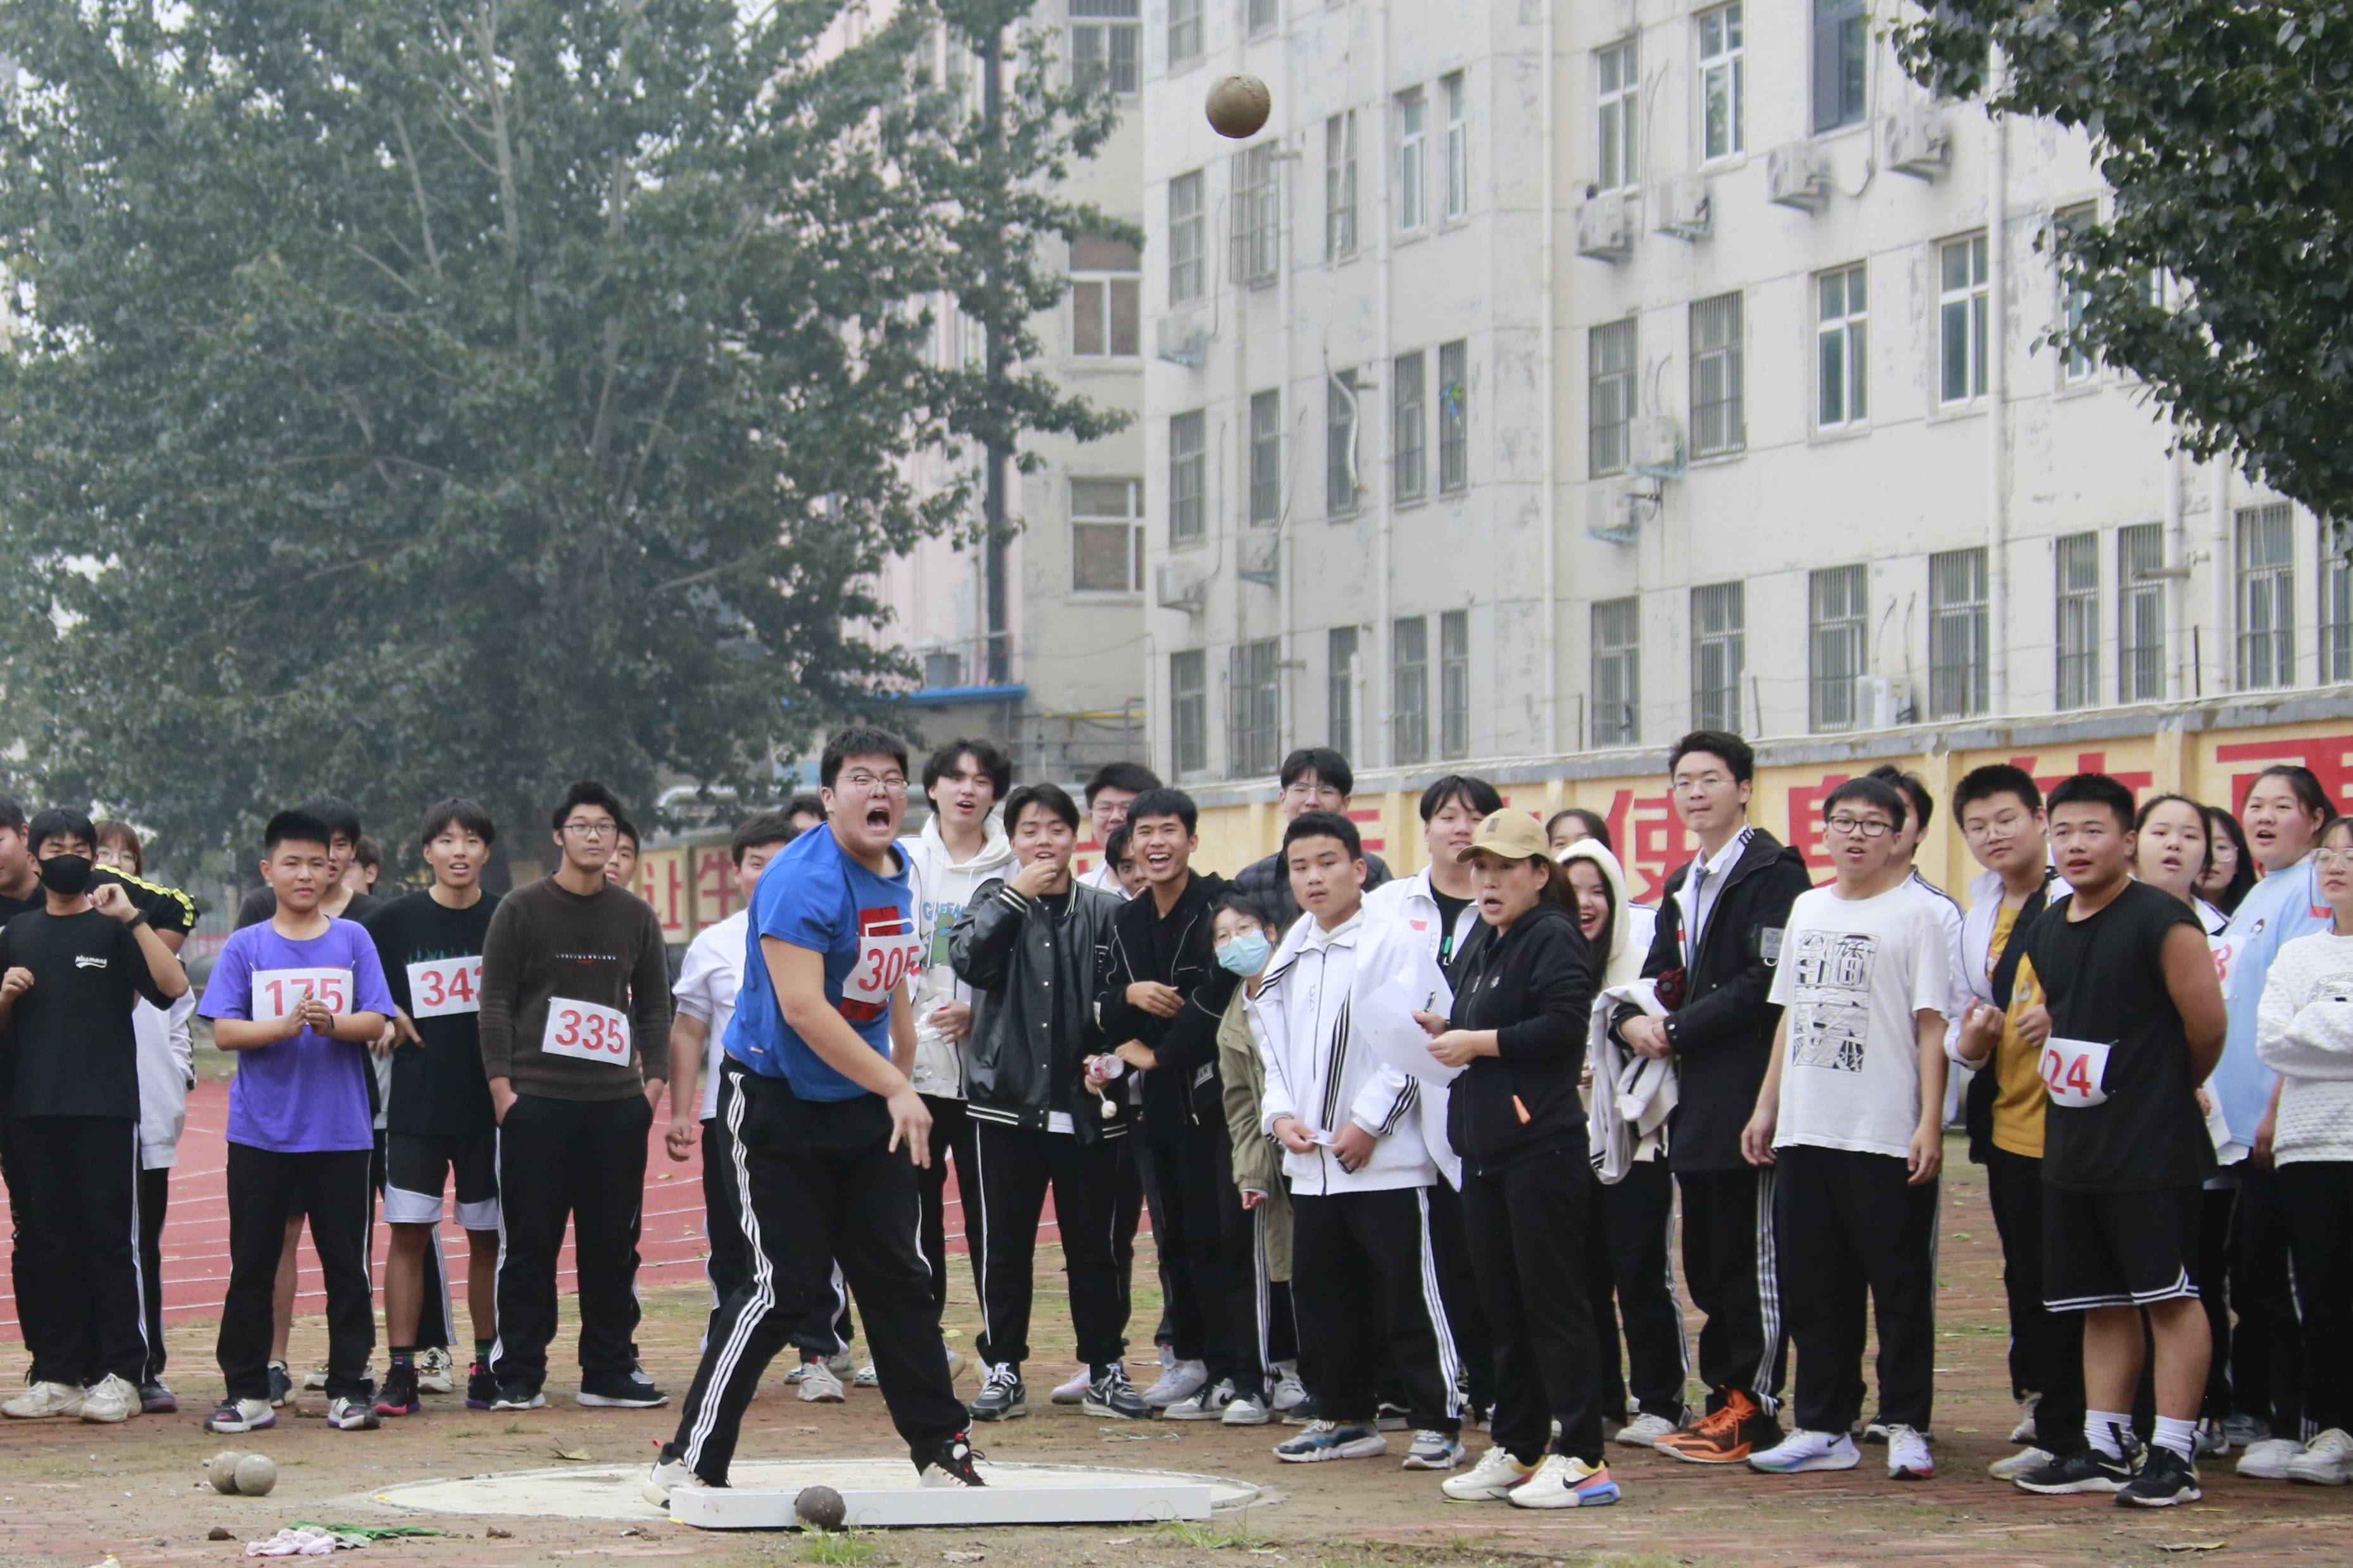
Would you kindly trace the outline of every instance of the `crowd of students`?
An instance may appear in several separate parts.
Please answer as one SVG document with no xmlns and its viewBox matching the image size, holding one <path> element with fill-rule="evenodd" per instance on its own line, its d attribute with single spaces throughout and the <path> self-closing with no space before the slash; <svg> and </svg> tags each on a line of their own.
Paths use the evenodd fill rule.
<svg viewBox="0 0 2353 1568">
<path fill-rule="evenodd" d="M 1051 1194 L 1080 1367 L 1050 1395 L 1097 1415 L 1296 1426 L 1273 1447 L 1289 1463 L 1401 1456 L 1451 1500 L 1559 1509 L 1618 1501 L 1604 1444 L 1771 1474 L 1853 1468 L 1876 1439 L 1894 1479 L 1933 1476 L 1936 1258 L 1945 1128 L 1961 1120 L 2001 1238 L 2020 1448 L 1991 1469 L 2031 1493 L 2105 1491 L 2148 1507 L 2197 1499 L 2200 1458 L 2239 1450 L 2242 1475 L 2340 1485 L 2353 1475 L 2353 829 L 2305 768 L 2266 768 L 2232 812 L 2085 773 L 2044 793 L 2018 767 L 1976 769 L 1949 804 L 1981 872 L 1964 909 L 1914 868 L 1937 801 L 1894 767 L 1841 782 L 1820 802 L 1828 880 L 1749 817 L 1755 758 L 1738 736 L 1697 731 L 1670 754 L 1671 799 L 1698 851 L 1638 905 L 1599 816 L 1573 808 L 1540 824 L 1476 776 L 1440 777 L 1419 798 L 1426 866 L 1398 879 L 1359 839 L 1346 759 L 1312 747 L 1283 762 L 1281 848 L 1229 879 L 1199 868 L 1195 803 L 1134 763 L 1100 769 L 1078 802 L 978 739 L 943 746 L 920 770 L 929 820 L 903 837 L 910 755 L 888 732 L 853 729 L 826 748 L 820 793 L 742 822 L 730 846 L 744 908 L 697 935 L 673 984 L 653 910 L 628 889 L 638 835 L 604 785 L 575 784 L 551 815 L 554 870 L 501 899 L 480 885 L 497 827 L 470 800 L 436 802 L 418 828 L 430 886 L 384 903 L 366 891 L 384 858 L 343 802 L 319 801 L 268 823 L 261 876 L 195 1006 L 238 1060 L 227 1125 L 231 1270 L 218 1334 L 220 1433 L 269 1426 L 294 1392 L 286 1355 L 295 1240 L 308 1225 L 328 1295 L 327 1420 L 363 1430 L 455 1389 L 443 1203 L 468 1234 L 469 1405 L 517 1411 L 543 1405 L 566 1227 L 576 1264 L 581 1405 L 666 1405 L 638 1358 L 637 1246 L 652 1118 L 669 1095 L 668 1155 L 702 1158 L 713 1300 L 700 1367 L 646 1489 L 725 1484 L 743 1413 L 771 1360 L 812 1404 L 876 1384 L 926 1484 L 981 1485 L 969 1426 L 1026 1415 L 1037 1237 Z M 111 1421 L 166 1410 L 156 1247 L 189 1077 L 186 896 L 144 880 L 126 827 L 0 804 L 0 1009 L 16 1291 L 34 1365 L 6 1415 Z M 962 1402 L 942 1330 L 951 1164 L 981 1314 L 976 1394 Z M 1163 1296 L 1154 1381 L 1128 1376 L 1135 1232 L 1150 1212 Z M 383 1305 L 391 1361 L 376 1383 L 370 1237 L 379 1198 L 391 1233 Z M 1678 1212 L 1683 1279 L 1699 1313 L 1699 1404 L 1672 1273 Z M 1865 1312 L 1877 1320 L 1877 1407 L 1865 1420 Z M 1100 867 L 1074 871 L 1082 831 L 1103 847 Z"/>
</svg>

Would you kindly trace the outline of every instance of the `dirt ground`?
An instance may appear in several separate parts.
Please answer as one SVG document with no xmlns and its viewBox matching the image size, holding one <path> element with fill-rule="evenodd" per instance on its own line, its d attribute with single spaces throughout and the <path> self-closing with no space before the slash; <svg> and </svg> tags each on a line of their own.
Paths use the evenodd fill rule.
<svg viewBox="0 0 2353 1568">
<path fill-rule="evenodd" d="M 2247 1481 L 2210 1461 L 2203 1505 L 2147 1513 L 2117 1510 L 2107 1498 L 2035 1500 L 1983 1475 L 2015 1417 L 2008 1397 L 1998 1256 L 1979 1176 L 1954 1143 L 1945 1196 L 1936 1480 L 1891 1483 L 1872 1449 L 1863 1468 L 1841 1475 L 1777 1478 L 1703 1468 L 1612 1445 L 1611 1460 L 1626 1500 L 1586 1515 L 1442 1504 L 1433 1477 L 1399 1471 L 1396 1458 L 1295 1468 L 1271 1459 L 1280 1429 L 1111 1423 L 1045 1403 L 1046 1389 L 1071 1367 L 1058 1257 L 1041 1249 L 1031 1416 L 975 1435 L 993 1456 L 1199 1471 L 1256 1482 L 1274 1500 L 1203 1527 L 918 1531 L 808 1542 L 789 1534 L 715 1537 L 683 1528 L 520 1518 L 498 1521 L 397 1513 L 367 1495 L 396 1482 L 558 1465 L 558 1448 L 604 1465 L 649 1458 L 677 1413 L 590 1411 L 570 1405 L 568 1384 L 550 1384 L 551 1408 L 522 1416 L 470 1413 L 452 1396 L 372 1434 L 342 1434 L 299 1417 L 233 1445 L 199 1428 L 220 1389 L 207 1322 L 172 1331 L 172 1373 L 184 1413 L 108 1429 L 56 1421 L 0 1426 L 0 1563 L 49 1568 L 235 1562 L 250 1541 L 296 1521 L 432 1524 L 448 1534 L 375 1543 L 356 1568 L 681 1558 L 726 1565 L 795 1563 L 913 1568 L 990 1561 L 998 1568 L 1145 1568 L 1216 1551 L 1303 1568 L 1593 1563 L 1658 1568 L 1677 1564 L 2137 1564 L 2217 1556 L 2237 1563 L 2353 1563 L 2353 1491 Z M 896 1453 L 879 1394 L 857 1390 L 845 1406 L 804 1405 L 773 1375 L 745 1426 L 744 1458 Z M 662 1385 L 681 1394 L 691 1375 L 705 1296 L 690 1287 L 647 1292 L 643 1361 Z M 271 1454 L 281 1471 L 268 1500 L 220 1497 L 203 1481 L 203 1461 L 227 1445 Z M 967 1265 L 955 1260 L 950 1342 L 967 1345 L 977 1322 Z M 322 1326 L 305 1321 L 296 1331 L 295 1365 L 313 1364 L 324 1352 Z M 0 1346 L 0 1385 L 16 1386 L 24 1373 L 22 1346 Z M 1138 1291 L 1137 1327 L 1147 1335 L 1157 1300 Z"/>
</svg>

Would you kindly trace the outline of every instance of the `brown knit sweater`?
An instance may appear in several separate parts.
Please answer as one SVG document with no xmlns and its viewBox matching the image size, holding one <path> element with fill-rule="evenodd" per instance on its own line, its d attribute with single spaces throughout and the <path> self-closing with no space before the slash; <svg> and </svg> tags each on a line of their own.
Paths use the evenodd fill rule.
<svg viewBox="0 0 2353 1568">
<path fill-rule="evenodd" d="M 662 932 L 652 907 L 632 893 L 610 884 L 584 898 L 546 878 L 518 889 L 500 901 L 484 941 L 480 1022 L 481 1047 L 487 1077 L 510 1079 L 516 1092 L 569 1100 L 614 1100 L 642 1092 L 646 1079 L 668 1080 L 671 1012 Z M 627 1063 L 607 1063 L 545 1053 L 542 1048 L 550 1003 L 556 998 L 609 1006 L 629 1016 L 632 1054 Z"/>
</svg>

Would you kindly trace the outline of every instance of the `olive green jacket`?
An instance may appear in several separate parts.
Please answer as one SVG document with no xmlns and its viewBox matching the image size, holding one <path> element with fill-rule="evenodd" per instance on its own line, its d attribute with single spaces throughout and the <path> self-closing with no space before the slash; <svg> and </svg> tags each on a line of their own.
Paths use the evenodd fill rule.
<svg viewBox="0 0 2353 1568">
<path fill-rule="evenodd" d="M 1261 1128 L 1264 1064 L 1243 1010 L 1247 986 L 1238 987 L 1219 1025 L 1217 1042 L 1225 1114 L 1232 1143 L 1232 1173 L 1238 1190 L 1265 1192 L 1268 1201 L 1256 1211 L 1261 1217 L 1261 1237 L 1270 1280 L 1287 1281 L 1292 1278 L 1293 1213 L 1279 1146 Z"/>
</svg>

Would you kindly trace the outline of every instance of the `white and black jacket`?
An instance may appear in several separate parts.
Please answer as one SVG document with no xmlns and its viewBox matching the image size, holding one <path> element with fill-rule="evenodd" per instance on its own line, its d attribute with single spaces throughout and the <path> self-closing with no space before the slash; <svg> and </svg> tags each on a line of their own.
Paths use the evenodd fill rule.
<svg viewBox="0 0 2353 1568">
<path fill-rule="evenodd" d="M 1366 894 L 1366 911 L 1398 916 L 1425 943 L 1431 955 L 1444 964 L 1462 952 L 1481 921 L 1475 900 L 1459 911 L 1451 932 L 1447 931 L 1442 911 L 1434 894 L 1427 867 L 1410 877 L 1390 880 Z"/>
</svg>

